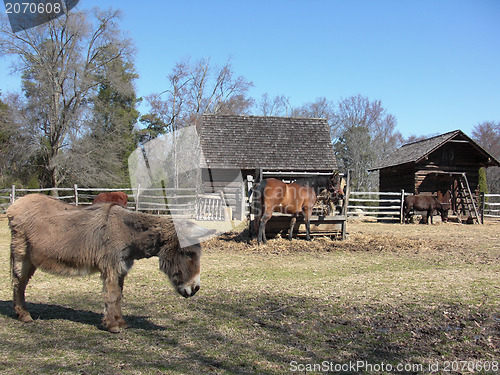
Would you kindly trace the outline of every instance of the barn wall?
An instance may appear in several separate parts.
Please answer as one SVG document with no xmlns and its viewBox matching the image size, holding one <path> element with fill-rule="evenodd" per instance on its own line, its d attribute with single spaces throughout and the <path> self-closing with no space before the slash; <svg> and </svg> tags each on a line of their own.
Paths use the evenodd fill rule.
<svg viewBox="0 0 500 375">
<path fill-rule="evenodd" d="M 386 168 L 380 170 L 380 191 L 385 192 L 390 192 L 399 191 L 403 188 L 406 192 L 417 193 L 431 193 L 440 197 L 447 198 L 447 191 L 452 190 L 457 176 L 446 176 L 446 172 L 459 173 L 466 173 L 470 187 L 473 192 L 477 189 L 479 181 L 478 170 L 485 162 L 484 157 L 474 146 L 464 139 L 454 139 L 443 145 L 440 148 L 428 155 L 426 159 L 416 164 L 411 164 L 399 165 L 394 167 Z"/>
<path fill-rule="evenodd" d="M 440 176 L 436 176 L 435 173 L 444 173 L 448 172 L 459 173 L 466 173 L 471 190 L 475 191 L 479 183 L 478 171 L 484 161 L 479 153 L 470 143 L 455 141 L 451 141 L 429 155 L 428 159 L 416 165 L 415 184 L 415 189 L 420 192 L 437 192 L 452 188 L 452 184 L 455 178 Z"/>
<path fill-rule="evenodd" d="M 202 169 L 202 180 L 201 193 L 212 193 L 222 191 L 224 192 L 224 198 L 227 204 L 231 207 L 234 218 L 241 219 L 242 215 L 241 204 L 241 200 L 245 198 L 241 190 L 244 189 L 244 185 L 241 180 L 241 169 Z"/>
<path fill-rule="evenodd" d="M 407 192 L 414 193 L 414 185 L 415 171 L 413 165 L 404 165 L 389 168 L 385 168 L 380 171 L 379 182 L 379 190 L 382 192 L 398 192 L 403 189 Z"/>
</svg>

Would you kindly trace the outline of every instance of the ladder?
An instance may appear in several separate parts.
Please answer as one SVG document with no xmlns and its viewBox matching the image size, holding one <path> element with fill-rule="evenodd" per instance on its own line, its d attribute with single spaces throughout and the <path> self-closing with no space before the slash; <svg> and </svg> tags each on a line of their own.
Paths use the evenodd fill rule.
<svg viewBox="0 0 500 375">
<path fill-rule="evenodd" d="M 467 214 L 468 211 L 469 216 L 472 220 L 473 224 L 474 223 L 482 224 L 477 208 L 475 201 L 472 195 L 466 174 L 462 173 L 458 180 L 459 191 L 458 189 L 458 196 L 460 199 L 460 203 L 463 209 Z"/>
</svg>

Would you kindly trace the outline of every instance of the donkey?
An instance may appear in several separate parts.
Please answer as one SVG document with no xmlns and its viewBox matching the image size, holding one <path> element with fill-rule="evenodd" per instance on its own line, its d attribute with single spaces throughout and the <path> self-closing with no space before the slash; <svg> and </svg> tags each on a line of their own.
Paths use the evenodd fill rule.
<svg viewBox="0 0 500 375">
<path fill-rule="evenodd" d="M 427 211 L 427 224 L 433 223 L 433 218 L 432 214 L 435 209 L 441 216 L 443 222 L 447 221 L 448 217 L 448 210 L 443 207 L 443 206 L 435 197 L 427 195 L 413 195 L 405 197 L 404 202 L 404 211 L 403 222 L 406 223 L 412 209 L 415 211 Z"/>
<path fill-rule="evenodd" d="M 100 272 L 103 281 L 104 303 L 104 312 L 103 323 L 110 332 L 118 333 L 126 324 L 122 316 L 121 303 L 124 279 L 136 259 L 158 256 L 160 269 L 167 274 L 176 291 L 184 297 L 192 297 L 200 288 L 200 268 L 201 246 L 195 241 L 190 242 L 195 244 L 182 248 L 172 219 L 127 210 L 116 204 L 105 204 L 80 208 L 41 194 L 32 194 L 18 199 L 8 208 L 7 213 L 11 230 L 11 254 L 10 259 L 13 284 L 13 305 L 18 318 L 23 322 L 29 322 L 33 320 L 26 307 L 25 298 L 25 290 L 29 280 L 37 268 L 55 274 L 72 276 Z M 202 228 L 186 223 L 182 229 L 185 236 L 199 237 L 209 233 Z"/>
</svg>

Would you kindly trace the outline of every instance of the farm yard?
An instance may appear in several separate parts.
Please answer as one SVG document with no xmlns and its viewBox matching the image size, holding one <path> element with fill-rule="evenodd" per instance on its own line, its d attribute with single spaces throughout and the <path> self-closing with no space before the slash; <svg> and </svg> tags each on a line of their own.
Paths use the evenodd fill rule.
<svg viewBox="0 0 500 375">
<path fill-rule="evenodd" d="M 158 269 L 157 258 L 138 261 L 125 280 L 123 311 L 130 327 L 116 336 L 104 330 L 100 323 L 102 315 L 101 282 L 98 275 L 76 278 L 61 278 L 37 271 L 27 289 L 28 308 L 36 322 L 22 325 L 13 314 L 9 267 L 10 236 L 6 218 L 0 218 L 0 372 L 7 374 L 49 373 L 68 374 L 180 374 L 204 373 L 225 374 L 268 374 L 301 373 L 314 369 L 314 364 L 340 365 L 360 361 L 375 368 L 371 373 L 389 373 L 380 369 L 381 363 L 391 366 L 406 365 L 404 373 L 428 373 L 431 365 L 443 372 L 443 366 L 460 363 L 492 370 L 500 358 L 500 232 L 498 223 L 488 222 L 484 225 L 461 225 L 452 223 L 431 225 L 410 225 L 367 223 L 348 223 L 349 238 L 343 242 L 318 237 L 310 242 L 277 238 L 260 247 L 253 242 L 247 245 L 244 233 L 230 233 L 206 242 L 202 261 L 202 290 L 192 299 L 184 299 L 175 293 L 168 280 Z M 454 373 L 468 373 L 467 368 L 455 368 Z M 358 369 L 360 373 L 369 373 L 367 367 Z M 494 372 L 482 370 L 473 373 Z"/>
</svg>

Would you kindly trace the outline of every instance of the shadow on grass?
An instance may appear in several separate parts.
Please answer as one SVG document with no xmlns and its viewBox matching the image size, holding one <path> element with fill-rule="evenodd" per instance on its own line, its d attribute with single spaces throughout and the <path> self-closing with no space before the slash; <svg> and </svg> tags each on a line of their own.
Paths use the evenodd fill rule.
<svg viewBox="0 0 500 375">
<path fill-rule="evenodd" d="M 53 304 L 31 303 L 27 302 L 27 308 L 34 320 L 48 321 L 53 320 L 64 320 L 87 325 L 94 326 L 104 331 L 106 330 L 102 323 L 103 315 L 92 311 L 76 309 Z M 128 315 L 123 315 L 129 327 L 145 330 L 162 330 L 164 328 L 149 321 L 146 316 Z M 13 305 L 12 301 L 0 301 L 0 315 L 17 320 L 17 317 L 13 309 Z"/>
<path fill-rule="evenodd" d="M 100 327 L 101 314 L 86 310 L 78 310 L 60 306 L 34 303 L 28 304 L 33 316 L 47 323 L 20 330 L 15 327 L 11 330 L 30 339 L 21 340 L 9 335 L 4 345 L 13 351 L 12 358 L 33 357 L 40 372 L 52 373 L 65 372 L 106 374 L 117 373 L 159 373 L 275 374 L 290 373 L 293 364 L 319 364 L 323 363 L 344 364 L 350 361 L 365 361 L 369 363 L 415 363 L 423 359 L 460 358 L 467 359 L 469 355 L 485 358 L 499 349 L 488 342 L 493 337 L 498 337 L 497 313 L 485 307 L 474 309 L 462 304 L 436 306 L 429 308 L 422 305 L 403 305 L 395 307 L 388 305 L 368 306 L 348 300 L 334 300 L 310 296 L 293 296 L 279 293 L 239 292 L 218 289 L 188 300 L 167 297 L 163 300 L 153 298 L 147 305 L 138 295 L 128 300 L 128 311 L 144 311 L 156 324 L 141 316 L 131 315 L 126 317 L 131 328 L 117 336 L 93 330 L 84 333 L 72 325 L 49 322 L 59 319 Z M 61 347 L 72 354 L 64 361 L 48 360 L 54 348 Z M 14 319 L 10 301 L 0 301 L 0 315 Z M 12 359 L 2 362 L 14 369 L 18 362 Z M 29 344 L 34 340 L 38 345 Z"/>
</svg>

